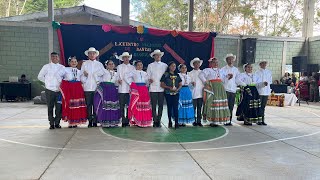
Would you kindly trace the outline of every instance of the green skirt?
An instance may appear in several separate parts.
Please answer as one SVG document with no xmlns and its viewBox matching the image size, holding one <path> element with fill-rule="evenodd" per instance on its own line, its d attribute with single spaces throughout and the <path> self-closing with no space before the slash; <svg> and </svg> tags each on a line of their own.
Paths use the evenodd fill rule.
<svg viewBox="0 0 320 180">
<path fill-rule="evenodd" d="M 203 119 L 206 120 L 217 123 L 223 123 L 227 122 L 230 118 L 230 112 L 228 106 L 227 95 L 222 83 L 221 80 L 212 80 L 207 83 L 206 82 L 204 93 L 204 102 L 203 115 Z"/>
</svg>

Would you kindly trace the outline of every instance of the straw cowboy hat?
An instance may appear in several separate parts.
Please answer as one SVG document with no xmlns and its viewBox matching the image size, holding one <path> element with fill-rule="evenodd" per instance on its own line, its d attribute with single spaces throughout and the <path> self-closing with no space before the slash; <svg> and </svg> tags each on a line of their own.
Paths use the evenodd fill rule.
<svg viewBox="0 0 320 180">
<path fill-rule="evenodd" d="M 123 57 L 129 57 L 129 60 L 133 59 L 132 58 L 132 53 L 131 56 L 128 52 L 124 52 L 117 58 L 122 61 L 123 61 Z"/>
<path fill-rule="evenodd" d="M 200 67 L 203 63 L 203 59 L 202 61 L 201 59 L 197 57 L 195 58 L 192 60 L 191 59 L 190 65 L 193 69 L 194 68 L 194 64 L 193 66 L 194 62 L 200 62 Z"/>
<path fill-rule="evenodd" d="M 83 53 L 87 56 L 88 56 L 88 53 L 91 52 L 95 52 L 98 57 L 99 55 L 99 51 L 94 48 L 95 47 L 91 47 Z"/>
<path fill-rule="evenodd" d="M 164 52 L 162 52 L 158 49 L 154 50 L 150 55 L 152 57 L 156 54 L 160 54 L 161 58 L 164 54 Z"/>
<path fill-rule="evenodd" d="M 236 59 L 236 55 L 234 55 L 231 53 L 229 54 L 227 54 L 224 59 L 227 60 L 228 57 L 233 57 L 233 61 L 237 60 Z"/>
<path fill-rule="evenodd" d="M 208 62 L 212 62 L 214 59 L 219 60 L 215 57 L 213 57 L 209 59 Z"/>
<path fill-rule="evenodd" d="M 258 64 L 260 65 L 260 64 L 264 62 L 267 63 L 268 63 L 268 61 L 263 59 L 264 60 L 260 60 Z"/>
</svg>

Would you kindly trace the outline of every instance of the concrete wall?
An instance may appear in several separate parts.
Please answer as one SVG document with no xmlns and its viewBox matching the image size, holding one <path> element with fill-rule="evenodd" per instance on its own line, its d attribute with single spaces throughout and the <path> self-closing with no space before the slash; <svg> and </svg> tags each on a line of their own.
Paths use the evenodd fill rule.
<svg viewBox="0 0 320 180">
<path fill-rule="evenodd" d="M 309 63 L 312 64 L 320 64 L 320 36 L 318 36 L 316 37 L 310 38 L 309 41 Z"/>
<path fill-rule="evenodd" d="M 38 95 L 42 88 L 37 80 L 37 74 L 43 65 L 49 62 L 48 56 L 49 54 L 48 29 L 48 23 L 22 22 L 6 22 L 2 21 L 0 24 L 0 81 L 7 80 L 9 76 L 19 76 L 22 74 L 26 74 L 28 79 L 32 81 L 32 91 L 33 96 Z M 291 57 L 299 55 L 304 55 L 304 39 L 295 38 L 256 37 L 253 38 L 258 38 L 256 48 L 256 61 L 263 59 L 269 60 L 269 67 L 273 72 L 273 79 L 280 79 L 284 71 L 286 64 L 291 64 Z M 221 61 L 220 64 L 221 67 L 226 64 L 223 59 L 227 53 L 232 53 L 237 55 L 237 59 L 241 59 L 241 40 L 246 37 L 223 35 L 218 35 L 215 40 L 215 56 Z M 315 39 L 310 42 L 310 49 L 311 55 L 310 61 L 313 63 L 319 63 L 320 59 L 319 57 L 320 53 L 316 50 L 320 48 L 320 37 L 319 40 Z M 52 46 L 54 51 L 59 52 L 59 45 L 56 33 L 53 33 L 53 41 Z M 242 65 L 238 60 L 236 64 L 242 72 Z M 255 70 L 258 68 L 255 65 Z"/>
<path fill-rule="evenodd" d="M 288 38 L 266 37 L 253 37 L 257 38 L 256 51 L 256 62 L 264 59 L 269 61 L 269 68 L 273 73 L 273 79 L 280 79 L 284 73 L 286 64 L 292 64 L 291 59 L 294 56 L 301 55 L 305 55 L 304 39 L 300 38 Z M 223 59 L 227 53 L 232 53 L 238 56 L 237 60 L 235 63 L 239 68 L 242 72 L 241 54 L 242 50 L 241 44 L 242 38 L 239 36 L 222 35 L 218 35 L 215 40 L 215 56 L 222 61 L 220 61 L 220 66 L 224 66 L 226 64 Z M 258 70 L 258 65 L 255 63 L 254 70 Z"/>
<path fill-rule="evenodd" d="M 8 80 L 8 76 L 16 76 L 20 77 L 21 74 L 26 74 L 27 78 L 32 82 L 32 95 L 40 94 L 41 86 L 37 80 L 37 75 L 41 68 L 44 64 L 48 63 L 48 30 L 47 25 L 42 24 L 36 27 L 27 26 L 24 22 L 24 26 L 12 26 L 0 25 L 0 81 Z"/>
</svg>

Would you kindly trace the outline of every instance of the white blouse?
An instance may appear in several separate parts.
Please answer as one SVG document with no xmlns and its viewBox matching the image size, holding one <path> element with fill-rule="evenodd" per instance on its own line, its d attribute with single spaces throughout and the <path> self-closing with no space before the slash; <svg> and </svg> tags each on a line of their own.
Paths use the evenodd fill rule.
<svg viewBox="0 0 320 180">
<path fill-rule="evenodd" d="M 101 79 L 101 82 L 109 82 L 116 83 L 117 79 L 117 72 L 116 72 L 113 70 L 106 70 L 105 68 L 105 72 Z"/>
<path fill-rule="evenodd" d="M 191 79 L 192 80 L 190 81 L 195 83 L 193 87 L 192 85 L 191 91 L 192 89 L 192 95 L 193 99 L 195 99 L 202 98 L 203 96 L 203 87 L 204 87 L 203 83 L 199 77 L 199 74 L 203 71 L 199 70 L 193 70 L 190 72 L 188 72 L 188 76 L 189 75 Z"/>
<path fill-rule="evenodd" d="M 246 86 L 252 84 L 256 84 L 254 85 L 259 86 L 261 83 L 261 81 L 257 75 L 251 73 L 247 73 L 245 72 L 243 73 L 242 73 L 238 76 L 237 77 L 239 84 L 239 85 L 244 86 Z"/>
<path fill-rule="evenodd" d="M 221 79 L 221 73 L 219 68 L 207 68 L 203 70 L 199 75 L 199 77 L 203 83 L 207 81 L 207 80 L 220 79 Z"/>
<path fill-rule="evenodd" d="M 136 70 L 126 73 L 124 80 L 125 80 L 130 86 L 132 82 L 139 83 L 147 83 L 149 78 L 148 74 L 145 72 L 141 70 Z"/>
<path fill-rule="evenodd" d="M 182 81 L 181 80 L 182 86 L 189 86 L 191 83 L 191 78 L 188 74 L 178 73 Z"/>
<path fill-rule="evenodd" d="M 81 79 L 82 74 L 81 70 L 80 70 L 76 68 L 70 67 L 66 67 L 65 69 L 64 80 L 69 81 L 80 81 Z"/>
</svg>

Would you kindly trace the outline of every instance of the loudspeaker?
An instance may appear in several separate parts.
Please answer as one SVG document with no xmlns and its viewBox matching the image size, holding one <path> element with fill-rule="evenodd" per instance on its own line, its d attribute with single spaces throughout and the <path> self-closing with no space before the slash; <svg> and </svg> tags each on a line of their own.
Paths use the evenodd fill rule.
<svg viewBox="0 0 320 180">
<path fill-rule="evenodd" d="M 295 56 L 297 57 L 292 57 L 292 72 L 307 72 L 307 56 Z"/>
<path fill-rule="evenodd" d="M 315 72 L 319 72 L 319 64 L 308 64 L 307 67 L 307 72 L 310 73 Z"/>
<path fill-rule="evenodd" d="M 255 63 L 255 57 L 256 47 L 256 43 L 257 39 L 255 38 L 247 38 L 243 40 L 242 41 L 242 63 L 244 64 L 248 63 L 252 64 Z"/>
</svg>

